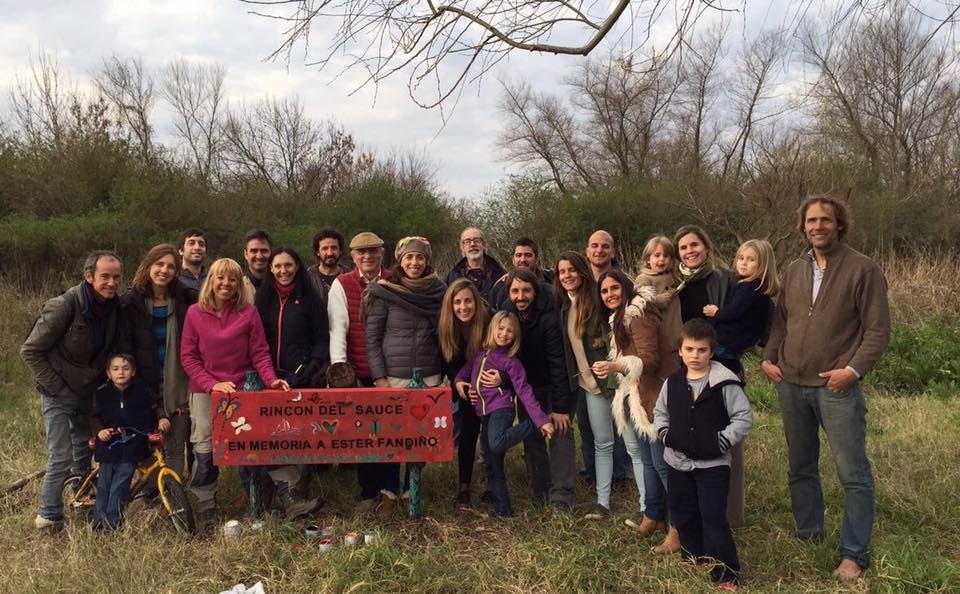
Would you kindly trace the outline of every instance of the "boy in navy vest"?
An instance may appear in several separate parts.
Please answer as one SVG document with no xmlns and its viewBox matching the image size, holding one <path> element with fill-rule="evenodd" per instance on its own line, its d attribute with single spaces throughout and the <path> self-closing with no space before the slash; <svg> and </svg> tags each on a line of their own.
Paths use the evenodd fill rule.
<svg viewBox="0 0 960 594">
<path fill-rule="evenodd" d="M 145 382 L 135 379 L 135 361 L 131 355 L 121 353 L 111 356 L 107 370 L 109 381 L 99 388 L 94 395 L 94 412 L 92 416 L 96 438 L 95 457 L 100 466 L 97 485 L 93 527 L 97 531 L 119 528 L 129 495 L 130 483 L 138 463 L 149 454 L 149 443 L 146 433 L 157 430 L 156 401 L 152 392 Z"/>
<path fill-rule="evenodd" d="M 668 499 L 671 522 L 679 532 L 683 558 L 700 562 L 717 562 L 710 575 L 725 589 L 736 589 L 740 569 L 736 548 L 726 514 L 731 459 L 730 448 L 747 437 L 753 425 L 752 412 L 741 381 L 722 364 L 711 361 L 716 341 L 715 331 L 708 322 L 694 318 L 682 326 L 680 353 L 684 365 L 663 384 L 655 407 L 654 418 L 657 433 L 665 446 L 664 459 L 668 466 Z"/>
</svg>

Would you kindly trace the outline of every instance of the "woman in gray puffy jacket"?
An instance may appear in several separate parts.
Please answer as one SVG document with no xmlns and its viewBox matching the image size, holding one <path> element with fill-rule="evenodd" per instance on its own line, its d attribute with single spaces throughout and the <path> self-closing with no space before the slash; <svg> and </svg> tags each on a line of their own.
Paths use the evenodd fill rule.
<svg viewBox="0 0 960 594">
<path fill-rule="evenodd" d="M 439 315 L 446 287 L 430 266 L 431 248 L 429 241 L 422 237 L 405 237 L 398 242 L 395 251 L 396 265 L 389 276 L 369 285 L 364 296 L 362 311 L 365 321 L 367 353 L 372 377 L 376 386 L 406 387 L 414 376 L 414 369 L 421 369 L 423 383 L 429 387 L 440 385 L 442 378 L 442 359 L 437 333 Z M 380 510 L 385 515 L 395 505 L 396 495 L 400 490 L 398 464 L 384 464 L 383 495 Z"/>
</svg>

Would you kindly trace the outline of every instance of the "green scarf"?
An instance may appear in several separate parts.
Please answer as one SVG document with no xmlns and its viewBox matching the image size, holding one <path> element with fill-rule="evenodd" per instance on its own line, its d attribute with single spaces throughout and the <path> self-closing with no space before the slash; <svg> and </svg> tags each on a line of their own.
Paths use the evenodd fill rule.
<svg viewBox="0 0 960 594">
<path fill-rule="evenodd" d="M 712 272 L 714 268 L 712 261 L 708 257 L 701 266 L 691 269 L 681 262 L 678 267 L 680 278 L 680 282 L 674 291 L 677 294 L 681 292 L 687 284 L 706 278 Z"/>
</svg>

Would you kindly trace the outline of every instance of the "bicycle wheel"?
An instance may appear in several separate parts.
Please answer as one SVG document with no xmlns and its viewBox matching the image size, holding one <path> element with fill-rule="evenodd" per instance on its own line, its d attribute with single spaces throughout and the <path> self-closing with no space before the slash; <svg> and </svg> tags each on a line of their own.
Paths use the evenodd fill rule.
<svg viewBox="0 0 960 594">
<path fill-rule="evenodd" d="M 170 474 L 162 474 L 161 479 L 161 496 L 164 507 L 173 526 L 180 534 L 193 534 L 196 528 L 194 514 L 187 494 L 183 486 Z"/>
<path fill-rule="evenodd" d="M 83 490 L 83 492 L 77 492 L 83 484 L 84 476 L 78 475 L 72 475 L 67 478 L 61 491 L 61 495 L 65 512 L 70 513 L 91 513 L 95 501 L 96 491 L 96 482 L 91 480 Z"/>
</svg>

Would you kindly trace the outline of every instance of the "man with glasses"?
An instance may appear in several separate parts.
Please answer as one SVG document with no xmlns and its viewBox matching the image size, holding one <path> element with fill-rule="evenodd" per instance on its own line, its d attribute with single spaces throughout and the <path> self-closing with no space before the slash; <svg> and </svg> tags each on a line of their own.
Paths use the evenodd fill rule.
<svg viewBox="0 0 960 594">
<path fill-rule="evenodd" d="M 477 228 L 469 227 L 463 230 L 460 240 L 460 247 L 463 257 L 454 267 L 447 276 L 446 280 L 447 286 L 459 278 L 466 278 L 472 281 L 488 304 L 492 303 L 494 284 L 505 274 L 505 270 L 498 261 L 486 253 L 486 244 L 481 231 Z"/>
</svg>

